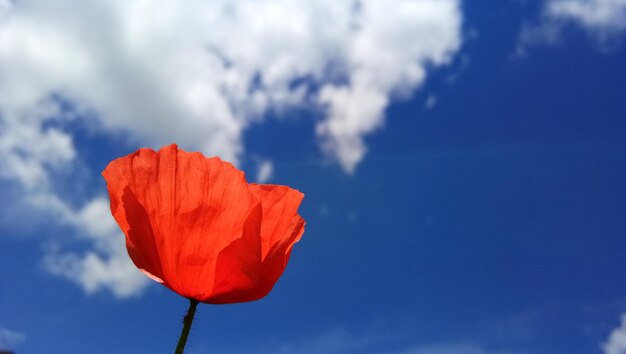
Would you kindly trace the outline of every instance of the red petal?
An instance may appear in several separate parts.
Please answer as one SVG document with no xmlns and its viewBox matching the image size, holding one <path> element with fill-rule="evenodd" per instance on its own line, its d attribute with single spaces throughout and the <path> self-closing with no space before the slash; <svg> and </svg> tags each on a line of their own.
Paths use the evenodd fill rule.
<svg viewBox="0 0 626 354">
<path fill-rule="evenodd" d="M 257 288 L 242 295 L 240 301 L 248 301 L 258 299 L 268 294 L 282 274 L 288 262 L 293 245 L 299 241 L 304 231 L 305 222 L 296 212 L 304 196 L 301 192 L 285 186 L 251 184 L 249 188 L 260 196 L 263 210 L 263 219 L 261 225 L 261 240 L 263 261 L 261 274 Z"/>
<path fill-rule="evenodd" d="M 243 174 L 230 164 L 217 158 L 206 158 L 199 153 L 188 153 L 178 149 L 175 144 L 163 148 L 157 153 L 149 149 L 142 149 L 135 153 L 111 162 L 103 172 L 109 191 L 112 213 L 126 235 L 129 254 L 137 266 L 150 274 L 163 280 L 165 285 L 183 296 L 209 302 L 210 296 L 246 290 L 256 286 L 261 268 L 261 256 L 258 229 L 261 221 L 258 196 L 251 193 Z"/>
</svg>

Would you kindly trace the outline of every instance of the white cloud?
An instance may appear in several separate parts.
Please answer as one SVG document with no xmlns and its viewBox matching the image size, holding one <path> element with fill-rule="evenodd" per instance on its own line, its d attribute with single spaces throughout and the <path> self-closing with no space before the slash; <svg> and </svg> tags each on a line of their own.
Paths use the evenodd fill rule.
<svg viewBox="0 0 626 354">
<path fill-rule="evenodd" d="M 55 93 L 96 114 L 106 128 L 127 130 L 140 139 L 155 145 L 178 141 L 190 148 L 235 161 L 243 150 L 241 134 L 251 121 L 259 120 L 268 109 L 318 103 L 328 116 L 317 128 L 325 150 L 339 161 L 346 170 L 352 170 L 366 153 L 362 137 L 382 125 L 385 106 L 396 96 L 409 93 L 424 80 L 427 65 L 444 65 L 459 48 L 461 17 L 458 0 L 397 0 L 392 3 L 385 0 L 340 1 L 322 0 L 303 2 L 292 0 L 189 1 L 183 6 L 172 0 L 159 3 L 112 1 L 95 4 L 90 2 L 25 0 L 14 4 L 0 25 L 0 69 L 2 73 L 0 107 L 4 114 L 22 122 L 26 110 L 49 104 L 50 94 Z M 48 115 L 30 115 L 30 121 L 45 120 Z M 295 79 L 310 78 L 294 88 Z"/>
<path fill-rule="evenodd" d="M 623 314 L 621 320 L 621 326 L 613 330 L 605 343 L 603 343 L 602 348 L 605 354 L 626 354 L 626 314 Z"/>
<path fill-rule="evenodd" d="M 26 337 L 23 333 L 0 326 L 0 349 L 6 349 L 13 348 L 18 345 L 24 341 Z"/>
<path fill-rule="evenodd" d="M 546 9 L 547 15 L 553 18 L 573 21 L 591 31 L 598 32 L 602 35 L 610 33 L 620 32 L 626 29 L 626 0 L 553 0 L 547 3 Z"/>
<path fill-rule="evenodd" d="M 322 139 L 322 145 L 326 152 L 338 159 L 344 169 L 351 172 L 367 152 L 363 137 L 383 125 L 384 110 L 393 98 L 407 94 L 425 79 L 427 64 L 441 65 L 447 63 L 460 45 L 459 35 L 461 20 L 457 1 L 400 1 L 391 6 L 385 1 L 364 2 L 363 10 L 358 12 L 357 20 L 361 30 L 350 35 L 344 46 L 346 53 L 344 57 L 349 85 L 339 85 L 331 83 L 323 85 L 318 98 L 321 103 L 328 105 L 328 118 L 317 127 L 317 133 Z"/>
<path fill-rule="evenodd" d="M 438 101 L 437 97 L 434 95 L 429 95 L 426 100 L 424 104 L 424 105 L 426 109 L 430 109 L 434 108 Z"/>
<path fill-rule="evenodd" d="M 560 41 L 564 29 L 568 25 L 573 24 L 585 30 L 598 44 L 603 45 L 626 30 L 626 0 L 548 0 L 543 7 L 541 18 L 539 22 L 525 26 L 521 32 L 517 50 L 518 54 L 524 54 L 529 46 L 545 43 L 554 44 Z"/>
<path fill-rule="evenodd" d="M 424 81 L 428 68 L 447 64 L 460 47 L 462 16 L 458 0 L 320 0 L 303 2 L 294 0 L 191 0 L 182 5 L 177 1 L 131 1 L 78 2 L 69 0 L 0 0 L 0 177 L 18 182 L 34 206 L 63 216 L 64 221 L 82 231 L 94 246 L 92 254 L 54 254 L 45 262 L 53 272 L 76 280 L 88 291 L 109 287 L 118 295 L 130 294 L 144 287 L 121 260 L 127 258 L 123 248 L 108 243 L 107 238 L 121 239 L 117 232 L 104 232 L 80 221 L 89 217 L 91 203 L 77 210 L 56 194 L 51 172 L 75 165 L 81 156 L 74 146 L 72 132 L 54 127 L 56 121 L 82 119 L 111 134 L 123 133 L 141 145 L 159 146 L 176 141 L 185 149 L 196 150 L 236 162 L 244 151 L 243 132 L 252 122 L 262 121 L 267 112 L 302 106 L 316 108 L 325 116 L 316 126 L 321 148 L 351 173 L 367 153 L 364 137 L 383 126 L 385 108 L 394 100 L 408 95 Z M 58 98 L 71 102 L 75 115 L 63 111 Z M 267 164 L 259 177 L 272 176 Z"/>
<path fill-rule="evenodd" d="M 69 253 L 59 254 L 53 253 L 46 256 L 43 263 L 51 273 L 75 282 L 83 288 L 87 294 L 91 294 L 97 291 L 106 289 L 110 291 L 118 298 L 124 298 L 138 295 L 148 283 L 148 279 L 145 275 L 140 274 L 128 258 L 124 247 L 104 256 L 98 252 L 88 252 L 84 254 Z"/>
<path fill-rule="evenodd" d="M 272 161 L 268 160 L 263 160 L 258 163 L 256 181 L 259 183 L 265 183 L 269 181 L 273 176 L 274 169 Z"/>
<path fill-rule="evenodd" d="M 61 276 L 73 281 L 82 286 L 85 291 L 90 294 L 99 290 L 108 289 L 117 297 L 123 298 L 139 294 L 147 285 L 149 281 L 133 264 L 127 254 L 123 235 L 117 226 L 109 211 L 109 201 L 104 198 L 96 198 L 77 211 L 72 211 L 66 208 L 64 213 L 65 221 L 79 229 L 85 237 L 87 237 L 93 246 L 93 250 L 80 254 L 71 252 L 67 253 L 61 253 L 54 249 L 49 252 L 44 260 L 44 267 L 53 274 Z"/>
</svg>

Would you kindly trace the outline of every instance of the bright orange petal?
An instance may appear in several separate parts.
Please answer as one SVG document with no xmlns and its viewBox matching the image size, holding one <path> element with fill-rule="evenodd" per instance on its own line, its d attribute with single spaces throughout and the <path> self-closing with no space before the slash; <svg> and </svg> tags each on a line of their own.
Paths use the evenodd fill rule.
<svg viewBox="0 0 626 354">
<path fill-rule="evenodd" d="M 175 144 L 163 148 L 157 153 L 149 149 L 142 149 L 135 153 L 113 161 L 103 172 L 109 191 L 112 213 L 126 235 L 129 254 L 137 266 L 150 274 L 163 280 L 165 285 L 183 296 L 209 302 L 213 295 L 249 289 L 256 286 L 261 268 L 261 247 L 258 233 L 260 218 L 259 197 L 250 192 L 242 172 L 230 164 L 217 158 L 206 158 L 199 153 L 188 153 L 178 149 Z M 234 261 L 231 252 L 236 252 L 239 258 Z"/>
<path fill-rule="evenodd" d="M 260 196 L 263 209 L 263 219 L 261 225 L 261 239 L 263 262 L 258 287 L 242 296 L 243 301 L 255 300 L 267 295 L 282 274 L 288 262 L 293 245 L 299 241 L 304 231 L 305 222 L 296 212 L 304 196 L 301 192 L 285 186 L 251 184 L 249 188 Z"/>
</svg>

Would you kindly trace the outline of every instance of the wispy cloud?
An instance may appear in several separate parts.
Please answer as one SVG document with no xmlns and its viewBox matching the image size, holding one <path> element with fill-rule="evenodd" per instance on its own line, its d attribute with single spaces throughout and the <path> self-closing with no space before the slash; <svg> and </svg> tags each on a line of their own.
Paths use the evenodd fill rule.
<svg viewBox="0 0 626 354">
<path fill-rule="evenodd" d="M 491 354 L 495 354 L 495 352 L 490 352 L 478 346 L 462 343 L 457 344 L 446 344 L 426 345 L 422 345 L 408 348 L 404 350 L 399 351 L 390 353 L 388 354 Z"/>
<path fill-rule="evenodd" d="M 524 55 L 528 48 L 540 44 L 555 44 L 560 42 L 565 29 L 570 26 L 576 26 L 586 31 L 597 44 L 604 48 L 626 30 L 626 0 L 547 0 L 543 7 L 540 19 L 532 23 L 527 23 L 520 33 L 517 51 L 517 55 Z"/>
<path fill-rule="evenodd" d="M 269 160 L 263 160 L 258 163 L 256 181 L 259 183 L 265 183 L 269 181 L 273 176 L 274 167 L 273 163 Z"/>
<path fill-rule="evenodd" d="M 602 344 L 602 348 L 605 354 L 622 354 L 626 353 L 626 313 L 621 318 L 621 323 L 620 327 L 615 328 L 610 334 L 606 342 Z"/>
<path fill-rule="evenodd" d="M 330 335 L 319 338 L 313 345 L 307 343 L 302 345 L 302 347 L 288 346 L 281 353 L 296 353 L 318 354 L 335 353 L 339 354 L 360 353 L 403 354 L 523 354 L 520 352 L 510 351 L 490 350 L 479 345 L 463 342 L 458 342 L 427 344 L 417 344 L 405 346 L 400 346 L 400 349 L 387 349 L 399 346 L 390 342 L 382 337 L 354 336 L 356 337 Z M 296 348 L 302 351 L 289 351 Z M 378 348 L 373 351 L 372 348 Z"/>
<path fill-rule="evenodd" d="M 259 353 L 288 353 L 311 354 L 363 354 L 367 353 L 386 354 L 504 354 L 523 353 L 518 351 L 510 351 L 492 350 L 480 345 L 465 341 L 445 341 L 433 343 L 425 342 L 421 343 L 416 338 L 385 329 L 379 330 L 358 332 L 349 330 L 343 327 L 334 327 L 325 332 L 307 337 L 276 343 L 258 343 L 252 348 L 228 348 L 230 353 L 248 353 L 252 351 Z M 201 343 L 196 343 L 188 349 L 190 353 L 200 353 L 208 349 Z"/>
<path fill-rule="evenodd" d="M 82 254 L 71 252 L 61 252 L 55 249 L 50 249 L 44 260 L 44 265 L 51 273 L 68 279 L 77 283 L 89 294 L 104 289 L 109 289 L 116 297 L 123 298 L 139 294 L 149 283 L 148 278 L 138 271 L 127 255 L 123 235 L 110 215 L 108 199 L 103 198 L 95 198 L 78 211 L 68 210 L 65 215 L 65 221 L 77 228 L 92 245 L 92 250 Z"/>
<path fill-rule="evenodd" d="M 13 330 L 0 326 L 0 349 L 13 349 L 24 341 L 26 337 L 23 333 Z"/>
<path fill-rule="evenodd" d="M 434 95 L 429 95 L 426 100 L 424 104 L 424 105 L 426 109 L 430 109 L 434 108 L 437 103 L 438 100 L 436 96 Z"/>
<path fill-rule="evenodd" d="M 373 333 L 358 335 L 351 333 L 345 329 L 336 327 L 321 335 L 314 337 L 304 339 L 298 342 L 281 343 L 278 347 L 273 349 L 277 353 L 291 353 L 314 354 L 329 353 L 327 354 L 352 353 L 361 352 L 374 345 L 380 344 L 383 341 L 385 341 L 387 335 L 377 333 Z"/>
</svg>

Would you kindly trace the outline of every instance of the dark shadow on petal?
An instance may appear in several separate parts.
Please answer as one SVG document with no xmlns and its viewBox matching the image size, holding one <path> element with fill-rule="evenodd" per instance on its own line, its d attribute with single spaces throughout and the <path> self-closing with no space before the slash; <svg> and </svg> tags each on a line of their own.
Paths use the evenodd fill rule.
<svg viewBox="0 0 626 354">
<path fill-rule="evenodd" d="M 232 242 L 219 253 L 216 265 L 215 278 L 213 290 L 213 295 L 205 302 L 216 304 L 249 301 L 241 296 L 252 290 L 257 288 L 262 269 L 261 256 L 260 230 L 262 217 L 262 208 L 260 202 L 252 211 L 246 220 L 243 229 L 243 233 L 242 237 Z"/>
<path fill-rule="evenodd" d="M 137 199 L 128 185 L 124 190 L 122 197 L 122 204 L 124 208 L 126 219 L 129 225 L 129 229 L 127 232 L 126 244 L 129 255 L 136 266 L 141 270 L 150 274 L 152 278 L 157 278 L 162 280 L 164 284 L 169 287 L 169 281 L 164 276 L 161 261 L 152 226 L 147 212 L 145 208 Z"/>
</svg>

